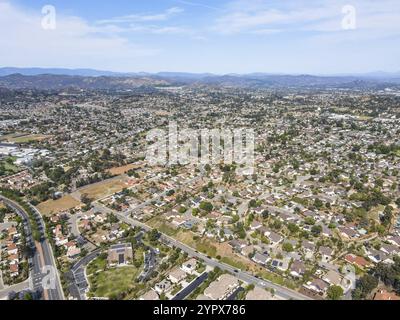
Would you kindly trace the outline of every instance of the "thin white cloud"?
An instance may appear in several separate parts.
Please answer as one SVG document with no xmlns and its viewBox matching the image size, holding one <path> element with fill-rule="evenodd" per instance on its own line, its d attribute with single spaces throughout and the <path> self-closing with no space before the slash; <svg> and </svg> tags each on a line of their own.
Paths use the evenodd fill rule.
<svg viewBox="0 0 400 320">
<path fill-rule="evenodd" d="M 184 9 L 177 7 L 173 7 L 168 9 L 161 13 L 153 14 L 135 14 L 116 17 L 109 19 L 105 19 L 97 21 L 97 24 L 101 25 L 102 24 L 108 24 L 129 23 L 146 22 L 165 21 L 178 14 L 184 12 Z"/>
<path fill-rule="evenodd" d="M 135 25 L 133 24 L 128 27 L 119 29 L 119 32 L 129 32 L 131 33 L 136 32 L 140 33 L 159 34 L 175 34 L 173 35 L 182 34 L 192 34 L 192 31 L 186 28 L 173 26 L 168 26 L 146 25 Z"/>
<path fill-rule="evenodd" d="M 176 35 L 179 34 L 192 34 L 193 32 L 188 28 L 178 26 L 164 25 L 162 24 L 180 13 L 184 12 L 184 9 L 177 7 L 172 7 L 160 13 L 150 14 L 135 14 L 116 17 L 96 21 L 96 26 L 99 28 L 103 28 L 107 31 L 118 33 L 139 33 L 159 35 L 166 34 Z"/>
<path fill-rule="evenodd" d="M 150 48 L 131 41 L 127 38 L 120 36 L 118 27 L 112 26 L 93 26 L 79 17 L 67 16 L 57 13 L 56 30 L 44 30 L 41 26 L 42 16 L 40 11 L 36 12 L 25 8 L 17 7 L 6 1 L 1 1 L 0 6 L 0 61 L 3 66 L 45 66 L 52 67 L 61 66 L 73 68 L 82 66 L 94 68 L 121 70 L 121 65 L 130 65 L 139 58 L 157 55 L 160 51 L 155 48 Z"/>
<path fill-rule="evenodd" d="M 222 11 L 222 9 L 215 6 L 212 6 L 198 2 L 182 0 L 173 0 L 176 2 L 182 4 L 196 7 L 200 7 L 216 11 Z"/>
<path fill-rule="evenodd" d="M 342 12 L 343 6 L 349 4 L 347 1 L 317 0 L 311 0 L 306 2 L 300 1 L 257 1 L 251 2 L 239 0 L 229 3 L 224 14 L 219 17 L 214 26 L 213 30 L 223 34 L 237 34 L 242 33 L 265 34 L 270 34 L 269 30 L 277 30 L 291 32 L 302 32 L 306 31 L 317 32 L 336 32 L 343 31 L 341 23 L 344 16 Z M 383 37 L 389 34 L 399 34 L 400 28 L 400 4 L 398 0 L 382 0 L 378 1 L 368 0 L 352 0 L 351 4 L 356 10 L 356 14 L 357 28 L 358 32 L 375 33 L 381 33 Z M 267 29 L 267 33 L 262 31 Z"/>
</svg>

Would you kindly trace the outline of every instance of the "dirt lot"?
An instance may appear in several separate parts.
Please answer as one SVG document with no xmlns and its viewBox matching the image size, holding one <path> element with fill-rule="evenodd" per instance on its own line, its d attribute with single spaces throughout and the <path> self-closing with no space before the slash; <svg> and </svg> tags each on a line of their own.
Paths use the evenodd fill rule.
<svg viewBox="0 0 400 320">
<path fill-rule="evenodd" d="M 79 205 L 81 205 L 81 203 L 69 195 L 68 195 L 56 200 L 50 200 L 40 203 L 37 207 L 41 213 L 46 214 L 44 215 L 49 215 L 74 208 Z"/>
<path fill-rule="evenodd" d="M 134 169 L 136 169 L 142 167 L 136 164 L 129 164 L 124 166 L 119 167 L 115 167 L 108 170 L 108 172 L 114 175 L 119 175 L 127 173 L 129 170 Z"/>
<path fill-rule="evenodd" d="M 5 140 L 11 143 L 26 143 L 36 141 L 41 141 L 50 138 L 50 136 L 43 135 L 39 134 L 9 134 L 11 135 L 7 135 L 0 137 L 0 140 Z"/>
<path fill-rule="evenodd" d="M 90 198 L 94 200 L 98 200 L 115 193 L 119 192 L 128 186 L 126 179 L 122 177 L 117 177 L 117 178 L 104 181 L 90 185 L 79 190 L 80 195 L 85 194 Z"/>
</svg>

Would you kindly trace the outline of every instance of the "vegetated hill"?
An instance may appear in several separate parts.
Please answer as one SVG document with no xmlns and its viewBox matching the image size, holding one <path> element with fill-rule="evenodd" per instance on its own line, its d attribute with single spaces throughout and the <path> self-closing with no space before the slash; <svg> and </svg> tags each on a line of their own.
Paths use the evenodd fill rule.
<svg viewBox="0 0 400 320">
<path fill-rule="evenodd" d="M 94 77 L 48 74 L 31 76 L 16 74 L 0 77 L 0 87 L 12 89 L 66 90 L 64 89 L 91 90 L 132 90 L 138 88 L 146 88 L 162 86 L 174 86 L 178 85 L 195 86 L 201 85 L 212 86 L 247 88 L 318 88 L 327 89 L 331 88 L 352 89 L 371 89 L 400 88 L 400 79 L 396 78 L 389 79 L 348 76 L 323 76 L 301 75 L 271 75 L 267 74 L 229 75 L 217 76 L 219 75 L 201 74 L 175 73 L 160 73 L 155 75 L 148 74 L 125 76 L 98 76 Z"/>
<path fill-rule="evenodd" d="M 87 77 L 108 76 L 124 76 L 129 74 L 124 74 L 116 72 L 109 71 L 105 71 L 90 69 L 78 69 L 56 68 L 24 68 L 8 67 L 0 68 L 0 76 L 6 76 L 14 74 L 19 74 L 29 76 L 33 76 L 47 74 L 58 75 L 81 76 Z"/>
<path fill-rule="evenodd" d="M 215 77 L 209 77 L 203 78 L 200 82 L 204 84 L 237 87 L 246 87 L 265 88 L 269 87 L 274 88 L 289 87 L 308 88 L 354 88 L 365 89 L 370 88 L 381 89 L 394 86 L 400 83 L 399 79 L 375 79 L 349 76 L 345 77 L 314 76 L 310 75 L 270 75 L 254 74 L 252 75 L 228 75 Z"/>
<path fill-rule="evenodd" d="M 0 87 L 3 87 L 11 89 L 29 89 L 50 90 L 65 89 L 69 88 L 74 89 L 109 90 L 127 90 L 145 86 L 163 86 L 171 84 L 164 79 L 152 77 L 105 77 L 107 76 L 93 77 L 72 76 L 64 75 L 48 75 L 27 76 L 19 74 L 7 75 L 9 76 L 0 77 Z"/>
</svg>

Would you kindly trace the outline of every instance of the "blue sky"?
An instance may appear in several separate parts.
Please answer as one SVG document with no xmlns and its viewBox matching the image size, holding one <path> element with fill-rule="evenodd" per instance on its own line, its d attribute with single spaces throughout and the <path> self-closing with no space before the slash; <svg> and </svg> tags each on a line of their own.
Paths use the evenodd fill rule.
<svg viewBox="0 0 400 320">
<path fill-rule="evenodd" d="M 371 72 L 378 70 L 392 72 L 400 72 L 400 1 L 396 0 L 224 0 L 217 1 L 203 0 L 96 0 L 0 0 L 0 62 L 1 66 L 90 68 L 128 72 L 149 72 L 168 71 L 230 73 L 249 73 L 253 72 L 326 74 Z M 44 30 L 40 24 L 43 18 L 42 9 L 43 5 L 53 5 L 56 10 L 56 29 Z M 351 28 L 343 28 L 343 20 L 350 24 Z"/>
</svg>

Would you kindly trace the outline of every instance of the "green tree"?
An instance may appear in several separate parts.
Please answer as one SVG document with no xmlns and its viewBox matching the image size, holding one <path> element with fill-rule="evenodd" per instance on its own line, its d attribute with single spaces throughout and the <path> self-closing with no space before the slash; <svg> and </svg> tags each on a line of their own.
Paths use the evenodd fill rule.
<svg viewBox="0 0 400 320">
<path fill-rule="evenodd" d="M 340 300 L 343 296 L 344 293 L 343 290 L 340 286 L 334 285 L 332 286 L 330 286 L 327 292 L 327 295 L 330 300 Z"/>
<path fill-rule="evenodd" d="M 294 249 L 292 244 L 290 243 L 285 243 L 282 245 L 282 249 L 287 252 L 292 252 Z"/>
<path fill-rule="evenodd" d="M 378 283 L 378 279 L 373 276 L 369 274 L 366 274 L 358 280 L 356 284 L 356 288 L 353 292 L 352 295 L 355 300 L 365 299 L 368 294 L 370 294 L 371 291 L 377 287 Z"/>
<path fill-rule="evenodd" d="M 204 201 L 202 203 L 201 201 L 200 208 L 200 209 L 205 211 L 207 212 L 211 212 L 213 210 L 213 206 L 210 202 Z"/>
<path fill-rule="evenodd" d="M 311 232 L 314 237 L 315 237 L 319 236 L 322 231 L 322 226 L 320 225 L 313 225 L 311 229 Z"/>
</svg>

